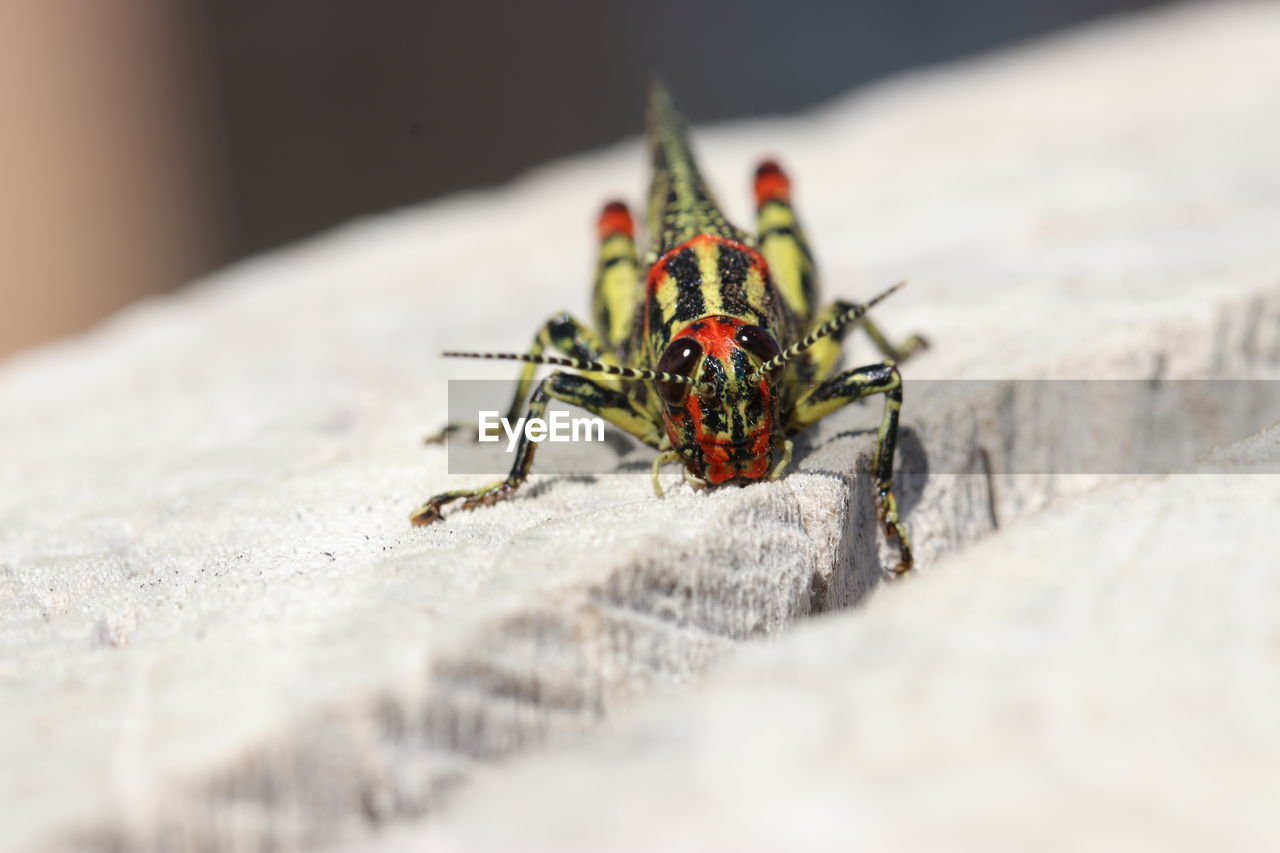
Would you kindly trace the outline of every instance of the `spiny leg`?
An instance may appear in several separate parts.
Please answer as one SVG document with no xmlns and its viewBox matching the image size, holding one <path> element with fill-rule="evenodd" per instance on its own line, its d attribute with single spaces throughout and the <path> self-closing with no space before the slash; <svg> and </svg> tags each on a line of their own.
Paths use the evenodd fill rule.
<svg viewBox="0 0 1280 853">
<path fill-rule="evenodd" d="M 928 348 L 929 344 L 926 338 L 917 333 L 913 333 L 896 345 L 882 332 L 869 315 L 864 315 L 858 322 L 881 354 L 887 359 L 900 364 L 915 354 Z M 837 315 L 853 306 L 853 303 L 843 300 L 837 300 L 831 308 L 832 316 Z"/>
<path fill-rule="evenodd" d="M 528 351 L 532 355 L 540 355 L 548 348 L 552 348 L 570 357 L 588 361 L 598 360 L 610 364 L 618 364 L 617 359 L 606 350 L 599 338 L 591 329 L 566 312 L 561 312 L 546 321 L 535 337 Z M 522 410 L 538 366 L 534 364 L 524 364 L 516 388 L 506 414 L 508 421 L 514 423 Z M 472 433 L 472 438 L 478 429 L 474 424 L 450 423 L 437 433 L 428 437 L 425 443 L 434 444 L 442 443 L 447 435 L 466 431 Z M 612 381 L 607 379 L 603 382 L 612 385 Z"/>
<path fill-rule="evenodd" d="M 579 407 L 598 416 L 656 448 L 661 440 L 651 419 L 634 407 L 629 396 L 623 391 L 575 374 L 555 371 L 540 382 L 531 396 L 526 418 L 543 418 L 550 399 L 556 399 Z M 411 514 L 410 519 L 414 525 L 421 526 L 442 519 L 445 505 L 461 499 L 465 510 L 492 504 L 509 497 L 526 480 L 538 445 L 521 432 L 510 474 L 504 479 L 478 488 L 453 490 L 441 493 L 426 501 Z"/>
<path fill-rule="evenodd" d="M 802 379 L 824 379 L 830 376 L 839 366 L 844 338 L 852 326 L 847 326 L 832 335 L 822 338 L 800 356 L 799 360 L 807 361 L 810 366 L 802 369 L 799 374 Z M 863 328 L 882 355 L 897 364 L 929 346 L 927 341 L 918 334 L 911 335 L 898 346 L 890 342 L 869 316 L 865 315 L 855 322 Z M 854 303 L 844 300 L 836 300 L 820 312 L 811 325 L 816 329 L 854 307 Z"/>
<path fill-rule="evenodd" d="M 819 286 L 818 272 L 803 229 L 791 203 L 790 181 L 784 171 L 774 161 L 763 161 L 757 169 L 754 188 L 757 207 L 757 230 L 760 249 L 769 264 L 774 280 L 785 302 L 806 329 L 814 329 L 851 307 L 852 303 L 840 300 L 819 312 L 816 303 Z M 846 329 L 815 344 L 800 363 L 798 373 L 800 379 L 821 379 L 829 376 L 838 364 L 841 343 Z M 899 362 L 928 345 L 920 335 L 912 335 L 900 345 L 894 345 L 868 316 L 858 321 L 884 357 Z"/>
<path fill-rule="evenodd" d="M 892 485 L 893 467 L 897 436 L 899 413 L 902 402 L 902 381 L 896 366 L 891 360 L 882 363 L 848 370 L 826 380 L 800 399 L 791 413 L 789 432 L 798 432 L 828 414 L 856 400 L 875 394 L 885 394 L 885 404 L 878 434 L 876 455 L 873 467 L 877 497 L 878 513 L 887 537 L 898 538 L 900 561 L 893 571 L 900 574 L 909 570 L 914 562 L 908 531 L 900 518 Z"/>
</svg>

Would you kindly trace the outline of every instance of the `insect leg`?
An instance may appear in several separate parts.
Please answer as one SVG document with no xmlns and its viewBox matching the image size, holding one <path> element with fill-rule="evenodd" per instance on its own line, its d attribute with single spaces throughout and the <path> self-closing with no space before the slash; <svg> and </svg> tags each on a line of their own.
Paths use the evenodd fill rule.
<svg viewBox="0 0 1280 853">
<path fill-rule="evenodd" d="M 571 357 L 614 364 L 630 343 L 638 305 L 642 304 L 644 295 L 634 239 L 634 224 L 629 210 L 623 202 L 613 201 L 604 207 L 598 219 L 599 250 L 593 294 L 592 315 L 599 334 L 567 313 L 558 314 L 546 322 L 535 338 L 528 352 L 540 356 L 549 346 Z M 508 420 L 515 420 L 523 407 L 536 372 L 536 365 L 528 364 L 523 369 L 507 413 Z M 441 443 L 447 435 L 457 432 L 475 432 L 474 425 L 452 423 L 426 439 L 427 443 Z"/>
<path fill-rule="evenodd" d="M 782 443 L 783 453 L 781 457 L 770 472 L 769 477 L 770 481 L 779 479 L 791 463 L 794 449 L 794 443 L 789 439 L 785 439 Z"/>
<path fill-rule="evenodd" d="M 848 326 L 817 341 L 797 358 L 798 366 L 798 378 L 805 380 L 822 380 L 830 376 L 839 366 L 845 337 L 852 326 Z M 895 363 L 899 363 L 928 346 L 924 338 L 913 334 L 900 345 L 894 346 L 867 315 L 857 320 L 884 356 Z M 832 319 L 848 311 L 855 304 L 844 300 L 836 300 L 821 311 L 813 321 L 812 328 L 819 328 Z"/>
<path fill-rule="evenodd" d="M 627 206 L 618 200 L 605 205 L 599 217 L 597 228 L 600 241 L 592 301 L 593 321 L 606 347 L 612 352 L 621 354 L 629 344 L 635 322 L 637 307 L 644 301 L 644 285 L 634 240 L 634 224 Z"/>
<path fill-rule="evenodd" d="M 660 498 L 664 496 L 664 491 L 661 485 L 659 477 L 662 465 L 671 462 L 679 462 L 681 459 L 680 454 L 674 450 L 666 450 L 659 453 L 653 460 L 651 471 L 652 486 L 656 496 Z"/>
<path fill-rule="evenodd" d="M 535 337 L 528 351 L 534 355 L 540 355 L 548 348 L 552 348 L 570 357 L 591 361 L 597 360 L 611 364 L 618 364 L 618 360 L 607 351 L 597 335 L 587 326 L 566 312 L 561 312 L 546 321 Z M 506 413 L 507 419 L 513 423 L 523 409 L 538 366 L 534 364 L 524 364 L 513 397 Z M 470 432 L 473 438 L 477 428 L 473 424 L 450 423 L 439 432 L 427 438 L 426 443 L 441 443 L 447 435 L 459 432 Z M 613 384 L 612 380 L 605 379 L 606 384 Z"/>
<path fill-rule="evenodd" d="M 566 312 L 561 312 L 548 320 L 539 332 L 529 350 L 530 354 L 541 355 L 549 346 L 569 357 L 589 361 L 600 361 L 604 363 L 618 365 L 618 361 L 604 346 L 598 336 L 587 326 Z M 523 407 L 538 366 L 534 364 L 525 364 L 508 410 L 508 419 L 514 421 Z M 614 380 L 602 377 L 600 382 L 610 387 L 616 384 Z"/>
<path fill-rule="evenodd" d="M 655 447 L 662 441 L 657 427 L 646 414 L 634 408 L 630 399 L 623 391 L 579 375 L 557 371 L 540 381 L 531 396 L 526 418 L 543 418 L 550 399 L 556 399 L 579 407 L 598 416 Z M 436 495 L 425 502 L 410 515 L 412 524 L 421 526 L 441 519 L 443 507 L 455 501 L 462 499 L 464 510 L 491 504 L 507 498 L 525 481 L 531 468 L 537 444 L 522 433 L 515 449 L 515 458 L 510 472 L 505 479 L 478 488 L 453 490 Z"/>
<path fill-rule="evenodd" d="M 764 161 L 757 168 L 754 184 L 754 191 L 757 209 L 757 239 L 760 251 L 767 261 L 775 284 L 778 288 L 786 305 L 801 327 L 809 325 L 814 317 L 818 287 L 816 266 L 806 238 L 791 203 L 790 180 L 776 162 Z"/>
<path fill-rule="evenodd" d="M 856 400 L 875 394 L 885 394 L 885 403 L 878 433 L 877 450 L 873 468 L 877 496 L 878 514 L 888 538 L 896 537 L 899 544 L 900 560 L 893 572 L 900 573 L 910 570 L 913 560 L 910 540 L 905 526 L 900 518 L 892 486 L 893 466 L 902 396 L 902 381 L 896 365 L 890 360 L 882 363 L 848 370 L 834 376 L 812 389 L 796 403 L 789 420 L 788 431 L 794 434 L 828 414 Z"/>
<path fill-rule="evenodd" d="M 894 345 L 867 314 L 857 321 L 879 351 L 884 357 L 897 363 L 901 363 L 916 353 L 928 348 L 928 340 L 915 332 L 898 344 Z M 829 309 L 832 316 L 837 315 L 852 307 L 853 303 L 838 299 Z M 819 324 L 825 320 L 819 318 Z"/>
<path fill-rule="evenodd" d="M 758 242 L 784 301 L 807 331 L 816 328 L 851 307 L 852 303 L 839 301 L 818 313 L 816 305 L 819 283 L 817 269 L 803 229 L 792 206 L 790 182 L 785 172 L 774 161 L 764 161 L 757 169 L 755 181 Z M 899 345 L 893 345 L 867 315 L 858 321 L 881 353 L 887 358 L 900 362 L 928 345 L 920 335 L 913 335 Z M 802 378 L 811 379 L 828 377 L 838 364 L 842 332 L 816 344 L 807 359 L 814 369 L 800 371 Z"/>
</svg>

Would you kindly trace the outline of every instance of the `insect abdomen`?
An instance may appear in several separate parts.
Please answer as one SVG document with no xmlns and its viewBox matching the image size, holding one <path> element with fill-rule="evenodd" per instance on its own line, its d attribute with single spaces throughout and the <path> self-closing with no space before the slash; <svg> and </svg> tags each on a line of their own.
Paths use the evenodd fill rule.
<svg viewBox="0 0 1280 853">
<path fill-rule="evenodd" d="M 650 191 L 648 217 L 651 263 L 672 250 L 699 235 L 716 235 L 744 244 L 750 241 L 748 235 L 731 224 L 720 209 L 696 164 L 687 135 L 686 122 L 676 109 L 664 88 L 655 83 L 650 88 L 647 119 L 648 134 L 653 162 L 653 177 Z"/>
</svg>

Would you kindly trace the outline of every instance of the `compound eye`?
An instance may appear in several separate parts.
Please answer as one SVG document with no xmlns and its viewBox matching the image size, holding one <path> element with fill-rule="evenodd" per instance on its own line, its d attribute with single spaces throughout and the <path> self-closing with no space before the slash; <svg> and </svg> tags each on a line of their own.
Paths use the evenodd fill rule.
<svg viewBox="0 0 1280 853">
<path fill-rule="evenodd" d="M 693 338 L 684 338 L 672 342 L 660 358 L 657 367 L 658 372 L 675 374 L 692 377 L 695 369 L 701 360 L 704 348 Z M 657 385 L 660 395 L 670 405 L 679 407 L 683 404 L 691 386 L 685 383 L 658 381 Z"/>
<path fill-rule="evenodd" d="M 735 336 L 736 342 L 763 363 L 777 356 L 780 352 L 779 346 L 773 337 L 761 327 L 754 325 L 743 325 L 737 332 Z"/>
</svg>

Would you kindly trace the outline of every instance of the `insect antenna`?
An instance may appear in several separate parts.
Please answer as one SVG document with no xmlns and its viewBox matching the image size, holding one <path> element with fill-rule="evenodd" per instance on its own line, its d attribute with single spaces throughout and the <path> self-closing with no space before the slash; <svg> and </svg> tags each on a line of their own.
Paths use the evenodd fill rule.
<svg viewBox="0 0 1280 853">
<path fill-rule="evenodd" d="M 753 374 L 753 379 L 758 379 L 810 348 L 820 340 L 833 334 L 865 315 L 869 309 L 905 285 L 904 281 L 893 285 L 864 304 L 855 304 L 831 319 L 805 337 L 762 364 Z"/>
<path fill-rule="evenodd" d="M 693 385 L 698 385 L 697 380 L 685 375 L 668 373 L 639 368 L 623 367 L 599 362 L 566 357 L 548 356 L 523 353 L 463 352 L 450 351 L 442 353 L 442 357 L 518 361 L 528 363 L 569 367 L 585 372 L 596 372 L 627 379 L 639 379 Z"/>
</svg>

